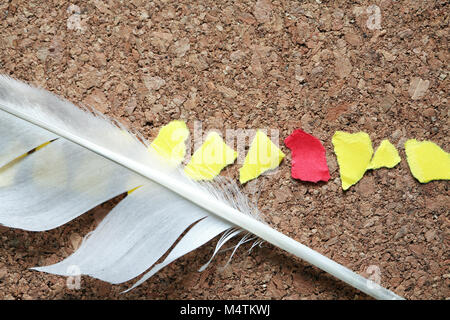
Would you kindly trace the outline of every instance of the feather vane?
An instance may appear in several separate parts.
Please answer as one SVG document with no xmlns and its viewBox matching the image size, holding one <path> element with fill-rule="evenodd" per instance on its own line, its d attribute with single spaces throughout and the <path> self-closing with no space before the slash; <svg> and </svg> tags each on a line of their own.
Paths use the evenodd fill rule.
<svg viewBox="0 0 450 320">
<path fill-rule="evenodd" d="M 368 294 L 381 299 L 398 299 L 398 296 L 268 226 L 260 217 L 257 208 L 252 206 L 234 183 L 226 180 L 206 184 L 195 182 L 187 177 L 180 168 L 167 165 L 155 151 L 149 150 L 145 139 L 131 133 L 118 123 L 108 119 L 94 110 L 82 109 L 43 90 L 35 88 L 5 76 L 0 76 L 0 115 L 1 127 L 0 146 L 10 153 L 4 153 L 0 167 L 0 179 L 8 182 L 0 185 L 0 224 L 28 230 L 46 230 L 62 224 L 118 194 L 132 190 L 107 216 L 85 240 L 77 251 L 66 259 L 53 265 L 34 269 L 64 275 L 73 275 L 68 269 L 73 265 L 77 265 L 82 273 L 113 283 L 120 283 L 134 278 L 152 266 L 173 244 L 183 232 L 189 229 L 163 262 L 154 266 L 136 285 L 141 283 L 164 266 L 228 230 L 221 239 L 216 250 L 232 237 L 246 232 L 273 244 L 305 260 Z M 32 152 L 27 152 L 30 147 L 36 148 L 48 141 L 54 141 Z M 13 147 L 25 141 L 23 149 Z M 241 242 L 245 241 L 250 237 L 247 233 Z"/>
</svg>

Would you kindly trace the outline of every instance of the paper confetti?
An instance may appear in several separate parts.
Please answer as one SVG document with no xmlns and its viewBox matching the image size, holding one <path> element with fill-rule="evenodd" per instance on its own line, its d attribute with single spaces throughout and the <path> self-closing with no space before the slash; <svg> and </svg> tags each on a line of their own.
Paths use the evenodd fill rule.
<svg viewBox="0 0 450 320">
<path fill-rule="evenodd" d="M 311 182 L 328 181 L 330 178 L 329 170 L 327 165 L 325 149 L 320 141 L 315 137 L 307 133 L 300 129 L 297 129 L 284 140 L 285 145 L 292 151 L 292 161 L 291 174 L 293 178 Z"/>
<path fill-rule="evenodd" d="M 243 184 L 257 177 L 267 171 L 277 167 L 285 156 L 285 155 L 262 131 L 258 130 L 252 142 L 243 164 L 242 168 L 239 169 L 240 175 L 240 182 Z"/>
<path fill-rule="evenodd" d="M 237 157 L 237 152 L 225 144 L 223 140 L 219 134 L 215 132 L 210 132 L 201 147 L 195 151 L 192 157 L 184 170 L 187 176 L 195 180 L 211 180 L 220 173 L 221 170 L 226 166 L 234 162 Z"/>
<path fill-rule="evenodd" d="M 165 159 L 171 166 L 175 167 L 181 164 L 185 156 L 186 150 L 186 146 L 185 142 L 189 135 L 189 131 L 184 121 L 175 120 L 170 122 L 166 125 L 161 128 L 155 140 L 151 143 L 150 148 L 154 149 L 158 155 Z"/>
<path fill-rule="evenodd" d="M 391 168 L 395 167 L 399 162 L 400 164 L 401 159 L 395 146 L 390 143 L 389 140 L 385 139 L 380 144 L 380 145 L 375 152 L 373 157 L 370 163 L 366 169 L 376 169 L 384 167 Z"/>
<path fill-rule="evenodd" d="M 357 183 L 363 176 L 370 162 L 373 152 L 371 140 L 367 133 L 361 132 L 353 134 L 340 131 L 338 131 L 332 136 L 332 141 L 340 170 L 340 176 L 343 190 L 347 190 L 351 186 Z"/>
<path fill-rule="evenodd" d="M 414 139 L 411 139 L 405 142 L 405 150 L 408 164 L 413 175 L 420 183 L 426 183 L 435 180 L 450 180 L 450 154 L 441 149 L 438 145 L 430 141 L 426 141 L 420 142 Z"/>
</svg>

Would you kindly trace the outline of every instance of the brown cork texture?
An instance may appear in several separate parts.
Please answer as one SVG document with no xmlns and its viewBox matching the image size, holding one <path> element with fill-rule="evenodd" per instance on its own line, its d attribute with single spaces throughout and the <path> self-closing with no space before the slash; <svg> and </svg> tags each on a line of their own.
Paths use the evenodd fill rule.
<svg viewBox="0 0 450 320">
<path fill-rule="evenodd" d="M 201 121 L 205 132 L 210 129 L 279 129 L 281 149 L 287 156 L 273 174 L 260 177 L 241 188 L 250 197 L 259 192 L 258 204 L 269 225 L 366 277 L 377 270 L 382 285 L 407 299 L 446 299 L 450 297 L 449 249 L 449 181 L 436 181 L 421 185 L 412 175 L 407 165 L 403 144 L 408 139 L 431 140 L 449 152 L 449 6 L 447 1 L 326 1 L 322 0 L 288 1 L 282 0 L 234 1 L 114 0 L 72 1 L 2 0 L 0 4 L 0 72 L 44 88 L 79 105 L 90 105 L 142 133 L 149 141 L 155 137 L 160 127 L 175 119 L 185 119 L 192 133 L 195 121 Z M 371 299 L 365 295 L 322 271 L 266 243 L 248 253 L 250 243 L 243 246 L 224 270 L 230 251 L 219 254 L 204 272 L 196 271 L 211 257 L 217 238 L 166 267 L 138 288 L 126 294 L 119 294 L 135 282 L 113 285 L 83 275 L 79 290 L 67 288 L 66 278 L 33 271 L 28 268 L 55 263 L 70 255 L 116 203 L 116 198 L 60 227 L 46 232 L 29 232 L 0 227 L 0 299 Z M 399 150 L 402 160 L 396 168 L 368 171 L 358 184 L 343 193 L 330 137 L 338 130 L 368 132 L 375 149 L 383 139 L 389 139 Z M 290 153 L 282 141 L 297 127 L 320 138 L 326 148 L 331 180 L 327 183 L 306 183 L 290 178 Z M 221 173 L 238 181 L 239 165 L 234 164 Z"/>
</svg>

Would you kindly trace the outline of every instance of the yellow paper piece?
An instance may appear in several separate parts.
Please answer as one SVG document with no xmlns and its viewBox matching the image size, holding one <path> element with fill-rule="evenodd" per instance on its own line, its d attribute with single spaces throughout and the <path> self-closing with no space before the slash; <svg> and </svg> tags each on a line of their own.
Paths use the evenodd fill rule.
<svg viewBox="0 0 450 320">
<path fill-rule="evenodd" d="M 408 164 L 413 175 L 419 182 L 426 183 L 435 180 L 450 180 L 450 154 L 441 149 L 438 145 L 430 141 L 419 142 L 414 139 L 410 139 L 405 144 L 405 150 Z"/>
<path fill-rule="evenodd" d="M 184 121 L 175 120 L 170 122 L 166 125 L 161 128 L 155 140 L 151 143 L 150 148 L 154 149 L 156 153 L 167 161 L 169 165 L 175 167 L 181 164 L 184 159 L 186 152 L 186 146 L 185 142 L 189 135 L 189 131 Z"/>
<path fill-rule="evenodd" d="M 353 134 L 340 131 L 338 131 L 331 137 L 340 171 L 340 176 L 343 190 L 347 190 L 351 186 L 357 183 L 364 175 L 372 157 L 373 151 L 371 140 L 367 133 L 361 132 Z"/>
<path fill-rule="evenodd" d="M 242 168 L 239 169 L 240 175 L 240 182 L 242 184 L 257 177 L 267 171 L 277 167 L 285 156 L 285 155 L 263 132 L 258 130 L 252 142 L 243 164 Z"/>
<path fill-rule="evenodd" d="M 373 157 L 370 163 L 366 169 L 377 169 L 383 167 L 392 168 L 396 166 L 401 160 L 397 150 L 394 145 L 385 139 L 380 144 L 380 145 L 375 152 Z"/>
<path fill-rule="evenodd" d="M 195 151 L 192 157 L 184 170 L 187 176 L 194 180 L 211 180 L 219 174 L 224 167 L 234 162 L 237 157 L 237 152 L 225 144 L 223 140 L 219 134 L 215 132 L 210 132 L 201 147 Z"/>
<path fill-rule="evenodd" d="M 108 191 L 108 182 L 110 181 L 110 177 L 114 175 L 115 166 L 105 165 L 104 158 L 92 153 L 86 153 L 83 158 L 79 158 L 76 166 L 71 167 L 74 173 L 71 177 L 69 182 L 72 189 L 80 193 L 83 193 L 85 198 L 91 198 L 95 199 L 101 196 L 107 196 Z M 93 167 L 102 168 L 94 174 L 78 174 L 76 173 L 91 172 Z M 89 193 L 84 192 L 90 189 Z M 91 186 L 96 186 L 96 188 L 91 188 Z"/>
</svg>

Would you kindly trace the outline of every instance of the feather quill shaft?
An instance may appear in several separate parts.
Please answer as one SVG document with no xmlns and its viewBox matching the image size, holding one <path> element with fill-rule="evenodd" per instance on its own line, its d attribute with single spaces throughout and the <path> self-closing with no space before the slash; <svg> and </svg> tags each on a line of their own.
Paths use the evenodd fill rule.
<svg viewBox="0 0 450 320">
<path fill-rule="evenodd" d="M 56 135 L 66 139 L 122 166 L 145 178 L 149 179 L 224 220 L 255 235 L 260 238 L 294 255 L 325 271 L 356 288 L 377 299 L 402 299 L 398 295 L 357 274 L 341 265 L 279 232 L 262 222 L 233 208 L 225 203 L 219 201 L 209 193 L 200 192 L 189 184 L 178 179 L 157 167 L 152 167 L 147 164 L 110 149 L 93 141 L 43 119 L 39 117 L 34 117 L 32 113 L 28 113 L 10 106 L 0 103 L 0 109 L 12 115 L 42 128 Z"/>
</svg>

